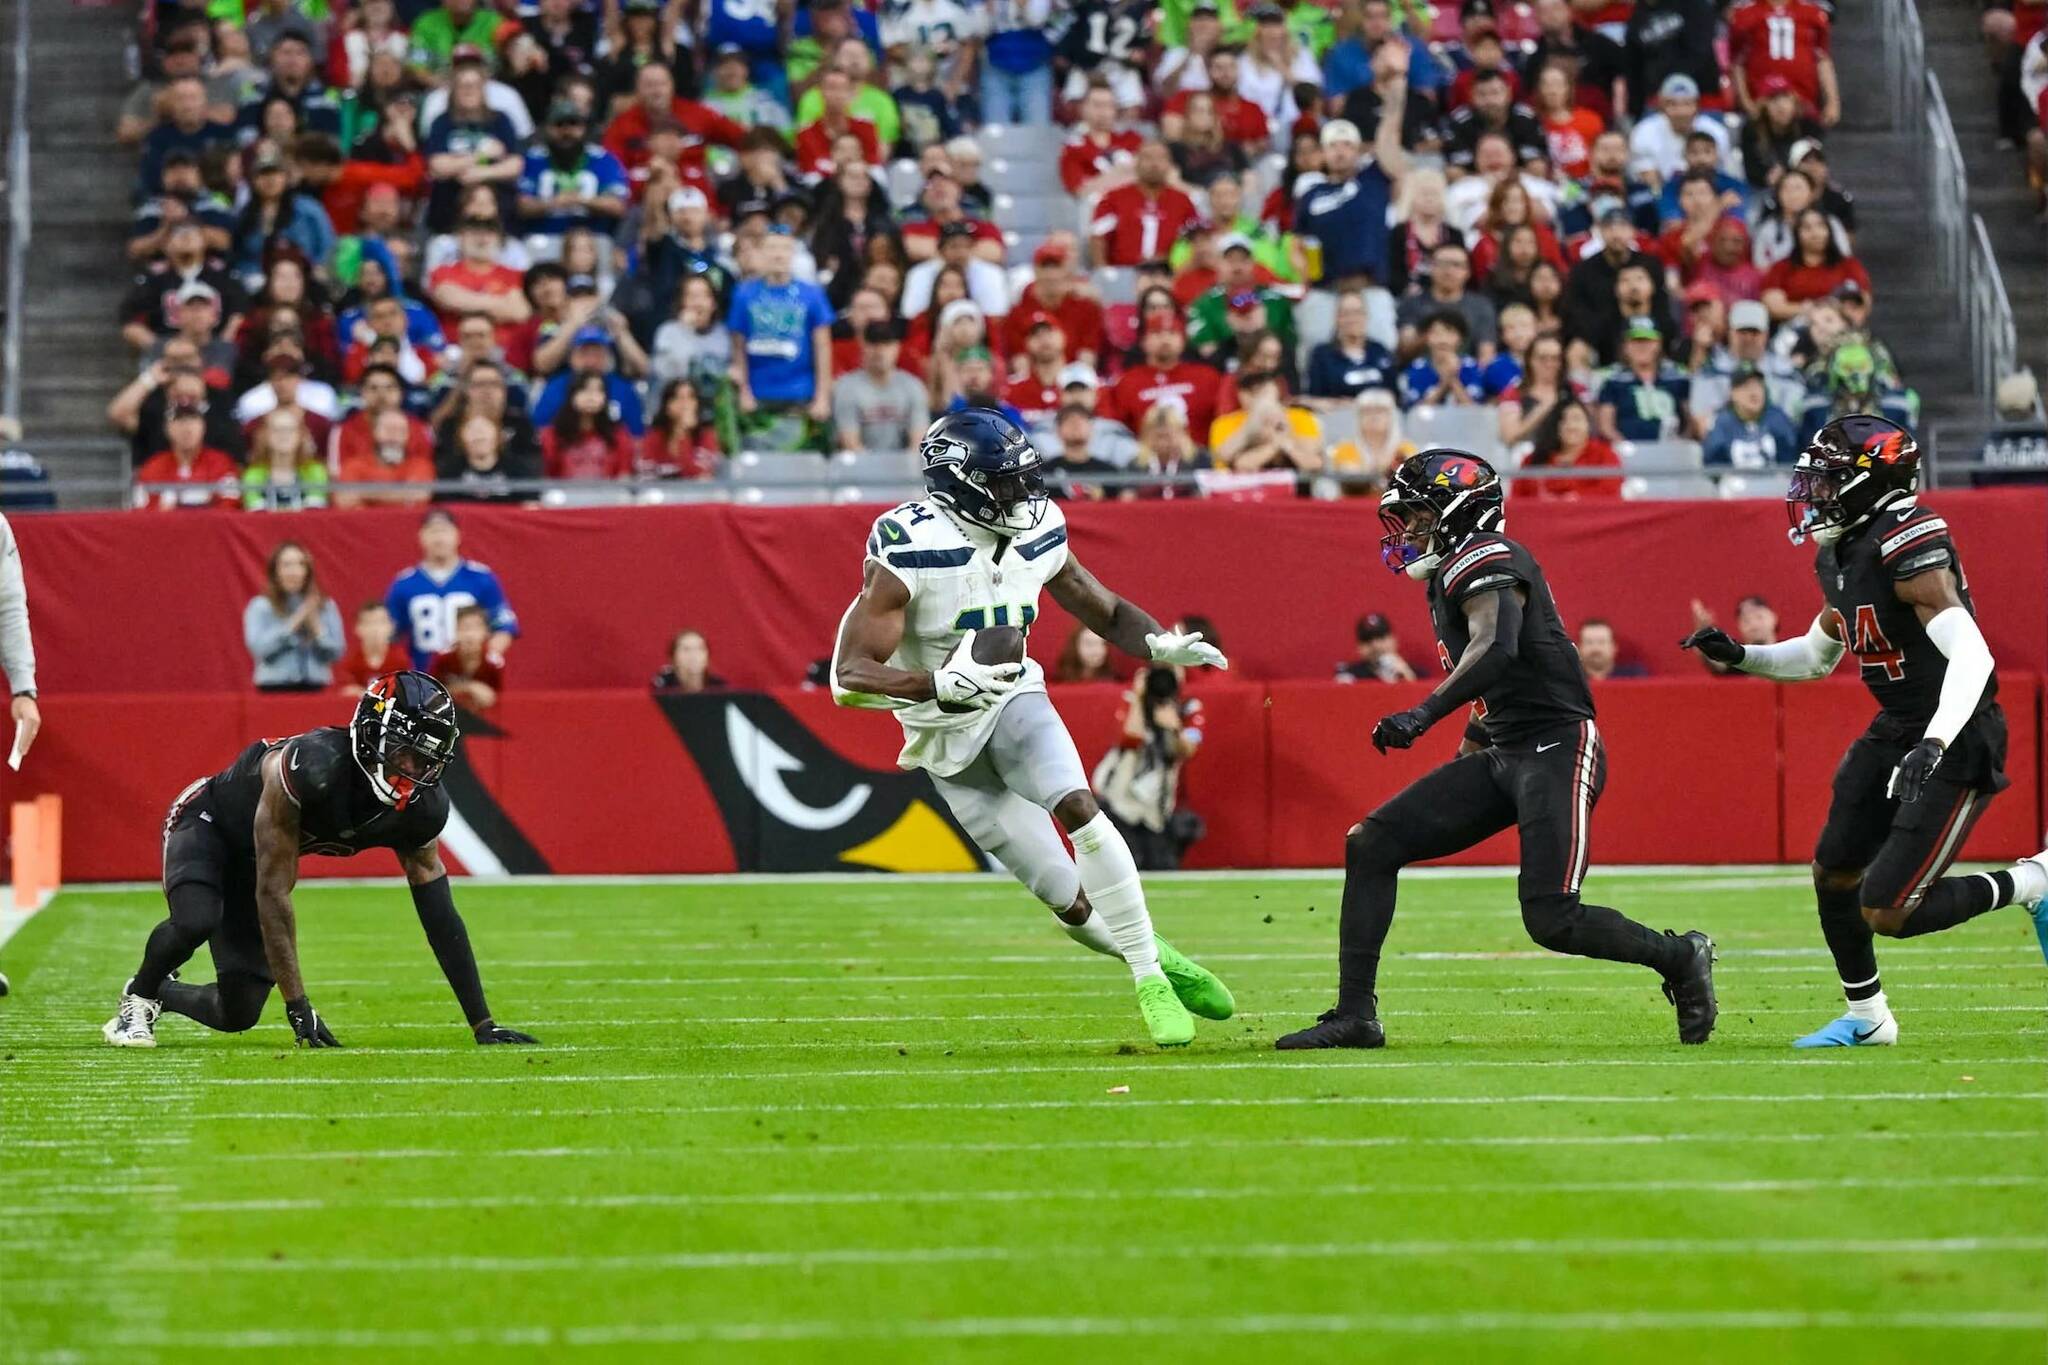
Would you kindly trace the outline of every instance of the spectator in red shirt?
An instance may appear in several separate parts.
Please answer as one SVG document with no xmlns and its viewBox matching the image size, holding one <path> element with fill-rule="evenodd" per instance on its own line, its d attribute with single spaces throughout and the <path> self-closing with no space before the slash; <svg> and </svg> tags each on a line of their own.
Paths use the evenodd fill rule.
<svg viewBox="0 0 2048 1365">
<path fill-rule="evenodd" d="M 1003 349 L 1015 358 L 1023 353 L 1026 339 L 1039 321 L 1055 321 L 1066 347 L 1065 360 L 1096 365 L 1104 347 L 1102 305 L 1078 288 L 1073 269 L 1073 253 L 1065 240 L 1056 238 L 1041 244 L 1033 254 L 1034 277 L 1012 305 L 1003 325 Z"/>
<path fill-rule="evenodd" d="M 345 696 L 359 696 L 375 677 L 412 667 L 408 653 L 396 646 L 394 623 L 383 601 L 373 600 L 358 608 L 353 627 L 354 640 L 348 650 L 334 666 L 333 676 L 336 689 Z"/>
<path fill-rule="evenodd" d="M 1062 149 L 1059 164 L 1060 178 L 1068 194 L 1084 200 L 1131 181 L 1134 157 L 1143 140 L 1137 131 L 1116 128 L 1117 105 L 1114 93 L 1106 80 L 1092 80 L 1079 105 L 1079 128 Z"/>
<path fill-rule="evenodd" d="M 1210 80 L 1209 90 L 1215 97 L 1215 112 L 1227 138 L 1234 142 L 1264 147 L 1271 135 L 1268 120 L 1263 109 L 1239 95 L 1240 58 L 1234 49 L 1223 48 L 1209 54 L 1206 65 Z M 1168 142 L 1178 140 L 1182 135 L 1187 102 L 1194 92 L 1184 89 L 1165 102 L 1160 122 L 1160 136 Z"/>
<path fill-rule="evenodd" d="M 837 167 L 831 151 L 834 138 L 850 134 L 860 141 L 865 164 L 880 165 L 883 151 L 874 123 L 851 115 L 852 102 L 857 89 L 849 75 L 839 68 L 827 68 L 818 83 L 823 105 L 822 115 L 799 129 L 794 143 L 799 174 L 828 178 Z"/>
<path fill-rule="evenodd" d="M 239 468 L 230 457 L 205 444 L 205 406 L 182 402 L 169 410 L 166 423 L 169 445 L 141 465 L 135 476 L 138 484 L 180 484 L 188 487 L 148 494 L 138 486 L 133 505 L 170 511 L 182 507 L 239 507 Z"/>
<path fill-rule="evenodd" d="M 974 255 L 998 264 L 1002 263 L 1005 247 L 1001 231 L 991 223 L 968 215 L 963 208 L 961 184 L 948 171 L 935 169 L 929 173 L 920 198 L 925 217 L 906 223 L 901 232 L 905 253 L 913 263 L 928 260 L 938 253 L 941 231 L 951 223 L 967 223 L 974 231 Z"/>
<path fill-rule="evenodd" d="M 501 232 L 498 224 L 490 219 L 474 218 L 463 221 L 458 238 L 459 260 L 434 270 L 426 283 L 428 298 L 440 313 L 444 332 L 453 336 L 462 315 L 475 312 L 490 316 L 496 325 L 498 346 L 509 351 L 520 337 L 522 324 L 531 316 L 532 309 L 526 297 L 522 273 L 500 263 Z"/>
<path fill-rule="evenodd" d="M 1691 283 L 1710 248 L 1711 239 L 1724 214 L 1711 171 L 1689 170 L 1680 178 L 1678 196 L 1681 217 L 1664 228 L 1657 242 L 1657 253 L 1676 280 L 1675 288 Z"/>
<path fill-rule="evenodd" d="M 1807 0 L 1744 0 L 1726 13 L 1728 57 L 1733 76 L 1735 97 L 1745 117 L 1757 118 L 1763 83 L 1775 76 L 1785 80 L 1809 110 L 1817 111 L 1823 126 L 1833 127 L 1840 119 L 1840 96 L 1836 73 L 1829 51 L 1831 28 L 1828 10 Z"/>
<path fill-rule="evenodd" d="M 1002 397 L 1023 416 L 1028 427 L 1049 424 L 1062 405 L 1061 377 L 1066 364 L 1066 344 L 1060 324 L 1053 316 L 1041 314 L 1027 330 L 1016 357 L 1024 362 L 1023 373 L 1008 381 Z"/>
<path fill-rule="evenodd" d="M 636 79 L 634 101 L 615 117 L 605 131 L 602 143 L 630 173 L 646 164 L 649 158 L 648 136 L 655 119 L 666 115 L 681 125 L 684 134 L 682 155 L 684 164 L 703 168 L 706 143 L 736 149 L 749 130 L 705 105 L 676 96 L 674 76 L 666 65 L 652 61 L 641 68 Z"/>
<path fill-rule="evenodd" d="M 1169 183 L 1174 165 L 1166 145 L 1154 139 L 1143 144 L 1136 155 L 1133 182 L 1110 191 L 1100 198 L 1089 228 L 1096 264 L 1132 267 L 1165 255 L 1187 225 L 1201 217 L 1191 197 Z"/>
<path fill-rule="evenodd" d="M 445 686 L 458 702 L 477 712 L 495 706 L 505 686 L 504 658 L 488 651 L 491 629 L 489 612 L 483 606 L 472 603 L 461 607 L 456 611 L 454 648 L 433 657 L 427 671 Z"/>
<path fill-rule="evenodd" d="M 700 478 L 711 477 L 718 469 L 722 456 L 719 439 L 712 423 L 705 417 L 697 391 L 688 377 L 670 381 L 660 394 L 659 405 L 641 441 L 633 469 L 634 476 L 641 479 Z"/>
<path fill-rule="evenodd" d="M 1577 90 L 1571 72 L 1560 62 L 1545 65 L 1537 74 L 1535 82 L 1535 112 L 1543 128 L 1553 169 L 1565 179 L 1576 180 L 1587 177 L 1591 169 L 1591 151 L 1595 141 L 1605 129 L 1605 121 L 1599 114 L 1577 103 Z"/>
<path fill-rule="evenodd" d="M 1869 275 L 1857 258 L 1845 254 L 1837 243 L 1829 216 L 1817 208 L 1809 208 L 1800 213 L 1793 226 L 1794 249 L 1791 255 L 1773 265 L 1764 277 L 1762 299 L 1774 322 L 1785 322 L 1803 314 L 1811 302 L 1828 297 L 1844 282 L 1854 280 L 1867 295 L 1872 292 Z"/>
<path fill-rule="evenodd" d="M 1550 469 L 1577 468 L 1619 470 L 1622 461 L 1610 444 L 1594 435 L 1593 421 L 1587 407 L 1574 394 L 1561 395 L 1549 416 L 1538 426 L 1530 454 L 1521 462 L 1524 469 Z M 1510 490 L 1512 496 L 1551 501 L 1620 500 L 1623 480 L 1615 476 L 1596 476 L 1581 478 L 1548 477 L 1513 480 Z"/>
<path fill-rule="evenodd" d="M 336 467 L 336 481 L 343 484 L 361 483 L 428 484 L 434 480 L 434 448 L 431 433 L 424 422 L 394 407 L 371 416 L 361 411 L 335 429 L 334 448 L 341 453 Z M 429 488 L 400 489 L 384 492 L 336 491 L 333 500 L 335 507 L 350 508 L 368 505 L 422 505 L 432 497 Z M 352 423 L 363 424 L 351 432 Z"/>
<path fill-rule="evenodd" d="M 1145 416 L 1159 401 L 1175 402 L 1187 411 L 1189 432 L 1199 444 L 1207 445 L 1210 425 L 1216 413 L 1220 376 L 1213 368 L 1183 359 L 1185 342 L 1181 319 L 1178 314 L 1147 317 L 1141 343 L 1144 363 L 1126 370 L 1112 391 L 1113 414 L 1134 430 L 1142 427 Z"/>
<path fill-rule="evenodd" d="M 613 419 L 606 374 L 586 371 L 575 378 L 552 423 L 541 434 L 545 476 L 552 479 L 601 480 L 629 477 L 632 471 L 634 456 L 631 438 L 622 425 Z"/>
</svg>

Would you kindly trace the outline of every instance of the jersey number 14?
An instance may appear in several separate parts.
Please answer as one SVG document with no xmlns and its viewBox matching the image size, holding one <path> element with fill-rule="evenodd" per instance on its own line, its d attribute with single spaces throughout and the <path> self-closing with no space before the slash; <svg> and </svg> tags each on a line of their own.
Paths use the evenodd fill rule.
<svg viewBox="0 0 2048 1365">
<path fill-rule="evenodd" d="M 1834 607 L 1829 609 L 1838 638 L 1848 642 L 1863 669 L 1881 669 L 1887 681 L 1898 681 L 1904 679 L 1903 653 L 1892 645 L 1881 628 L 1874 605 L 1858 604 L 1855 608 L 1855 626 L 1853 637 L 1841 612 Z"/>
</svg>

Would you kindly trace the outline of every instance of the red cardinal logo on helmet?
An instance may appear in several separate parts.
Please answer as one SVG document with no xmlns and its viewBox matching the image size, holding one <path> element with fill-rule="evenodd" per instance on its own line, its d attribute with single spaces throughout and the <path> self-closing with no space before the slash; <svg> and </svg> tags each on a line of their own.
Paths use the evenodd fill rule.
<svg viewBox="0 0 2048 1365">
<path fill-rule="evenodd" d="M 1863 446 L 1865 453 L 1886 464 L 1896 464 L 1904 455 L 1905 436 L 1902 431 L 1892 430 L 1875 433 L 1866 439 Z"/>
<path fill-rule="evenodd" d="M 1439 463 L 1433 482 L 1443 486 L 1469 488 L 1480 482 L 1479 468 L 1470 461 L 1456 458 L 1448 458 Z"/>
</svg>

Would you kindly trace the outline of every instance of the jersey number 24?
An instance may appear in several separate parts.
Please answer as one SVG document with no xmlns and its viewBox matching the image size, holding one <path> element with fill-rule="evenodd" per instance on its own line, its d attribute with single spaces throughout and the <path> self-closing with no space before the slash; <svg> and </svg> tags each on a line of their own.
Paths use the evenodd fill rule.
<svg viewBox="0 0 2048 1365">
<path fill-rule="evenodd" d="M 1903 653 L 1892 645 L 1881 628 L 1874 605 L 1858 604 L 1855 608 L 1855 627 L 1853 635 L 1839 608 L 1828 608 L 1837 636 L 1848 643 L 1863 669 L 1882 669 L 1886 681 L 1899 681 L 1904 678 Z"/>
</svg>

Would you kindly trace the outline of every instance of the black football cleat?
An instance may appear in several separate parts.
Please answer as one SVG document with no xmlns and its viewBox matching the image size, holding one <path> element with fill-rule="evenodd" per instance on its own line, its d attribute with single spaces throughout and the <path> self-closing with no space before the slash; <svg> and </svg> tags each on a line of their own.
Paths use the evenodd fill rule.
<svg viewBox="0 0 2048 1365">
<path fill-rule="evenodd" d="M 1694 930 L 1678 936 L 1666 930 L 1667 936 L 1678 937 L 1690 945 L 1690 955 L 1681 969 L 1665 979 L 1662 991 L 1675 1008 L 1680 1041 L 1685 1044 L 1701 1044 L 1708 1041 L 1716 1022 L 1718 1011 L 1713 982 L 1714 942 L 1704 932 Z"/>
<path fill-rule="evenodd" d="M 10 988 L 7 979 L 4 974 L 0 974 L 0 997 L 6 996 L 9 992 Z"/>
<path fill-rule="evenodd" d="M 1345 1014 L 1333 1009 L 1322 1014 L 1313 1026 L 1278 1038 L 1273 1045 L 1279 1050 L 1309 1050 L 1342 1048 L 1375 1049 L 1384 1047 L 1386 1041 L 1383 1026 L 1373 1015 Z"/>
</svg>

